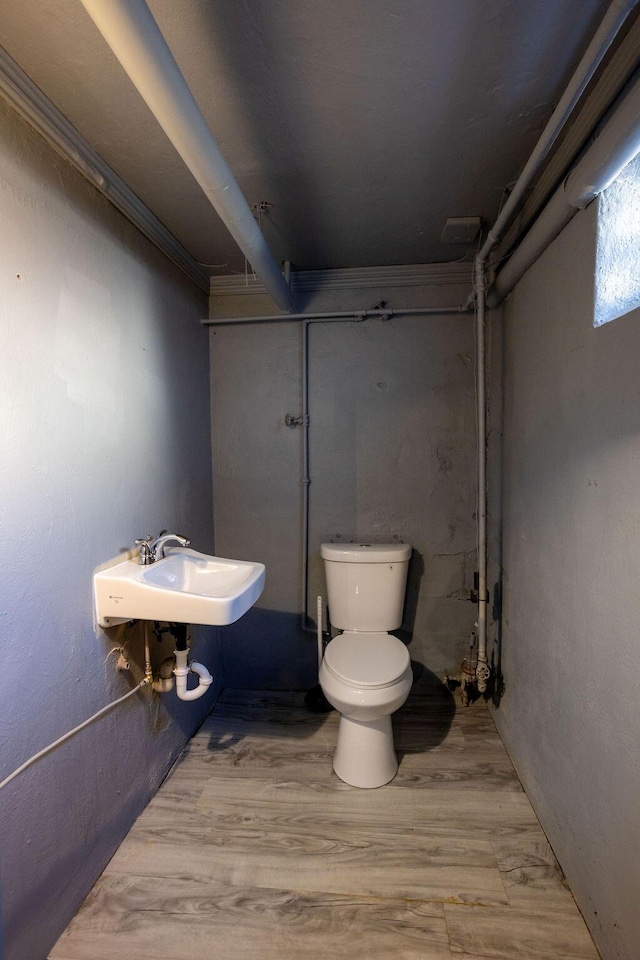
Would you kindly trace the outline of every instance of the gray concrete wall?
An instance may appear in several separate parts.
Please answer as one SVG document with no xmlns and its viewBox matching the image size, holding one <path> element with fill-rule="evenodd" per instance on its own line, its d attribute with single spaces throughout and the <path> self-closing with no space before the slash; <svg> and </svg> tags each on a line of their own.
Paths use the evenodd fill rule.
<svg viewBox="0 0 640 960">
<path fill-rule="evenodd" d="M 326 595 L 318 547 L 325 540 L 405 541 L 414 547 L 403 630 L 412 658 L 437 674 L 460 669 L 476 611 L 467 598 L 475 564 L 475 432 L 472 317 L 466 315 L 312 324 L 309 331 L 310 463 L 309 611 L 314 622 L 317 594 Z M 266 590 L 256 607 L 236 625 L 222 631 L 226 683 L 240 687 L 304 689 L 316 684 L 316 637 L 299 629 L 301 606 L 302 430 L 285 427 L 285 414 L 301 415 L 301 325 L 287 324 L 212 327 L 211 340 L 216 551 L 219 555 L 259 560 L 267 564 Z M 363 308 L 384 299 L 395 308 L 463 303 L 469 287 L 459 282 L 434 286 L 332 290 L 311 296 L 304 306 L 307 311 Z M 271 311 L 259 298 L 214 298 L 213 314 L 234 316 Z"/>
<path fill-rule="evenodd" d="M 505 692 L 495 713 L 497 724 L 605 960 L 636 960 L 640 941 L 640 817 L 640 714 L 638 710 L 640 593 L 640 507 L 639 484 L 640 444 L 640 312 L 636 312 L 595 330 L 592 325 L 596 203 L 578 215 L 519 284 L 507 303 L 504 335 L 494 328 L 494 376 L 504 371 L 503 450 L 499 451 L 500 394 L 494 389 L 492 451 L 494 475 L 503 460 L 503 512 L 504 610 L 501 663 Z M 494 529 L 493 559 L 500 558 Z"/>
<path fill-rule="evenodd" d="M 212 523 L 208 391 L 207 335 L 198 322 L 206 308 L 206 298 L 45 143 L 0 103 L 0 181 L 2 292 L 0 360 L 2 455 L 0 459 L 0 516 L 2 663 L 0 674 L 0 781 L 32 755 L 133 686 L 134 676 L 117 674 L 110 648 L 127 641 L 135 678 L 141 678 L 142 646 L 140 629 L 96 631 L 93 624 L 92 570 L 132 544 L 134 538 L 167 526 L 190 534 L 197 549 L 212 549 Z M 42 960 L 216 696 L 214 691 L 196 704 L 181 704 L 172 693 L 153 703 L 140 693 L 29 768 L 0 792 L 1 878 L 3 913 L 0 954 L 7 960 Z M 197 658 L 216 668 L 216 641 L 198 632 Z M 154 661 L 169 652 L 152 641 Z"/>
</svg>

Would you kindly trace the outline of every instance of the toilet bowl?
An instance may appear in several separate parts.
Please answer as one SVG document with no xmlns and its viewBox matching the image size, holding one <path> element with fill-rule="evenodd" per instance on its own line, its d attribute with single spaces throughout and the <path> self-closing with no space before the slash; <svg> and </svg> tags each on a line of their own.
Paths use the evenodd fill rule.
<svg viewBox="0 0 640 960">
<path fill-rule="evenodd" d="M 334 771 L 345 782 L 356 787 L 375 788 L 389 782 L 397 774 L 398 764 L 394 748 L 391 714 L 405 702 L 412 686 L 412 673 L 408 649 L 399 639 L 387 632 L 400 626 L 410 547 L 404 544 L 374 545 L 367 544 L 349 545 L 322 544 L 320 551 L 325 563 L 330 620 L 343 631 L 327 645 L 319 676 L 320 685 L 326 698 L 340 713 L 338 736 L 333 762 Z"/>
<path fill-rule="evenodd" d="M 364 634 L 346 632 L 339 635 L 328 644 L 320 670 L 320 684 L 326 698 L 340 713 L 337 743 L 332 764 L 338 777 L 350 785 L 365 788 L 377 787 L 389 782 L 397 774 L 398 764 L 394 748 L 391 715 L 406 701 L 413 679 L 408 651 L 399 639 L 386 633 Z"/>
</svg>

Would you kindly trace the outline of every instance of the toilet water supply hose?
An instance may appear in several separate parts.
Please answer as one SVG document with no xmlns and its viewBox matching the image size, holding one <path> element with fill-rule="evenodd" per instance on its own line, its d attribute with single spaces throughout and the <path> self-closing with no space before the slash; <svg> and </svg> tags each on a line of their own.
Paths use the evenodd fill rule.
<svg viewBox="0 0 640 960">
<path fill-rule="evenodd" d="M 318 672 L 322 664 L 323 656 L 323 601 L 321 596 L 317 596 L 316 618 L 317 624 L 317 641 L 318 663 Z"/>
</svg>

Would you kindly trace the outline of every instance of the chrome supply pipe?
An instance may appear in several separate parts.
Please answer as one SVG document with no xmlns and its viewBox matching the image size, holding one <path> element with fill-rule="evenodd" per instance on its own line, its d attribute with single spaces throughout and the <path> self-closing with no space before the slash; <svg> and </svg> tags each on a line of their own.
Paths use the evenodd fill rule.
<svg viewBox="0 0 640 960">
<path fill-rule="evenodd" d="M 291 292 L 231 171 L 206 123 L 204 118 L 173 56 L 144 0 L 82 0 L 83 5 L 220 217 L 269 293 L 282 310 L 290 309 L 292 302 Z"/>
<path fill-rule="evenodd" d="M 610 6 L 556 107 L 497 219 L 489 231 L 475 261 L 475 292 L 470 295 L 468 303 L 476 302 L 476 358 L 478 445 L 478 538 L 477 542 L 479 585 L 478 600 L 478 655 L 476 679 L 479 692 L 485 692 L 490 674 L 487 656 L 487 595 L 486 474 L 486 364 L 485 344 L 486 268 L 490 254 L 499 241 L 516 212 L 527 190 L 602 60 L 627 17 L 640 0 L 615 0 Z"/>
</svg>

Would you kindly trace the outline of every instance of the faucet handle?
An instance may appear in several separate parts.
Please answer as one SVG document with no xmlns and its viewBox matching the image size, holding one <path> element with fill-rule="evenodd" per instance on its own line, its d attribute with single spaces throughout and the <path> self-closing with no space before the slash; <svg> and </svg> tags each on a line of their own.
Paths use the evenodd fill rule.
<svg viewBox="0 0 640 960">
<path fill-rule="evenodd" d="M 148 549 L 149 559 L 142 559 L 142 551 L 146 549 L 141 543 L 141 556 L 140 563 L 152 563 L 165 557 L 165 544 L 171 541 L 176 541 L 180 546 L 185 547 L 190 546 L 190 539 L 177 534 L 170 534 L 165 531 L 161 531 L 159 535 L 148 543 Z"/>
<path fill-rule="evenodd" d="M 148 565 L 153 562 L 153 555 L 151 549 L 151 535 L 147 535 L 147 537 L 142 539 L 137 539 L 134 541 L 135 545 L 140 547 L 140 552 L 138 562 L 139 565 Z"/>
</svg>

